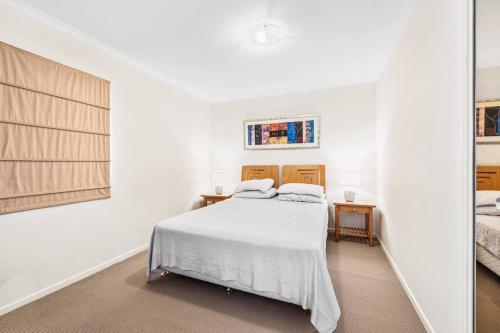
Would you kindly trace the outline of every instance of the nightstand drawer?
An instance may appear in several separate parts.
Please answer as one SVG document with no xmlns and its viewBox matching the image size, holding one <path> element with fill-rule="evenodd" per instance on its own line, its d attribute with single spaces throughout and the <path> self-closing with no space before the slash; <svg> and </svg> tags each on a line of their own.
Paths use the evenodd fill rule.
<svg viewBox="0 0 500 333">
<path fill-rule="evenodd" d="M 202 194 L 201 197 L 202 197 L 202 201 L 201 205 L 202 207 L 206 207 L 207 206 L 209 202 L 213 204 L 227 199 L 231 197 L 233 195 L 229 195 L 219 194 L 220 195 L 214 194 Z"/>
<path fill-rule="evenodd" d="M 352 213 L 363 214 L 367 214 L 370 212 L 370 208 L 366 207 L 356 207 L 344 206 L 340 206 L 340 212 Z"/>
</svg>

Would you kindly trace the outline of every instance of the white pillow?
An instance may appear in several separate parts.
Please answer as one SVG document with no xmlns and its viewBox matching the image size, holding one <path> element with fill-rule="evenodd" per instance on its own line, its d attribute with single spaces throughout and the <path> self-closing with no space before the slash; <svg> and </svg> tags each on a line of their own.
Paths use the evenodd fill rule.
<svg viewBox="0 0 500 333">
<path fill-rule="evenodd" d="M 311 184 L 297 183 L 286 183 L 288 184 L 281 185 L 278 190 L 278 194 L 287 194 L 289 193 L 310 195 L 318 197 L 322 197 L 324 193 L 323 186 Z"/>
<path fill-rule="evenodd" d="M 496 201 L 500 196 L 500 191 L 476 191 L 476 207 L 485 206 L 494 206 L 496 205 Z"/>
<path fill-rule="evenodd" d="M 278 200 L 289 201 L 305 202 L 314 203 L 324 203 L 326 199 L 324 193 L 321 198 L 313 195 L 301 194 L 287 193 L 289 194 L 281 194 L 278 196 Z"/>
<path fill-rule="evenodd" d="M 264 193 L 265 192 L 269 190 L 273 185 L 275 180 L 268 178 L 265 179 L 251 180 L 249 180 L 240 182 L 234 191 L 234 193 L 237 193 L 247 191 L 260 191 Z"/>
<path fill-rule="evenodd" d="M 496 206 L 481 206 L 476 208 L 476 214 L 479 215 L 494 215 L 499 216 L 500 214 L 500 210 L 497 209 Z"/>
<path fill-rule="evenodd" d="M 231 197 L 235 198 L 245 198 L 264 199 L 268 199 L 273 197 L 276 196 L 277 192 L 276 188 L 272 188 L 265 192 L 257 191 L 247 191 L 236 193 Z"/>
</svg>

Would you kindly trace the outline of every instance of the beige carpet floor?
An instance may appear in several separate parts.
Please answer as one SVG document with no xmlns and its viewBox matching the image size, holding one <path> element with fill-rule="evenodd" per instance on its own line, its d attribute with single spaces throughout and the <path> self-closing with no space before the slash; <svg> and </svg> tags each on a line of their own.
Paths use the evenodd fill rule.
<svg viewBox="0 0 500 333">
<path fill-rule="evenodd" d="M 270 332 L 314 332 L 309 316 L 298 306 L 238 291 L 226 295 L 223 287 L 176 275 L 156 279 L 147 285 L 145 279 L 146 253 L 142 253 L 125 261 L 41 299 L 0 317 L 0 332 L 66 332 Z M 379 246 L 371 248 L 365 244 L 347 241 L 337 243 L 329 239 L 327 250 L 328 266 L 342 313 L 336 332 L 399 332 L 425 332 L 423 327 Z"/>
<path fill-rule="evenodd" d="M 478 262 L 476 268 L 476 333 L 495 333 L 500 332 L 500 277 Z"/>
</svg>

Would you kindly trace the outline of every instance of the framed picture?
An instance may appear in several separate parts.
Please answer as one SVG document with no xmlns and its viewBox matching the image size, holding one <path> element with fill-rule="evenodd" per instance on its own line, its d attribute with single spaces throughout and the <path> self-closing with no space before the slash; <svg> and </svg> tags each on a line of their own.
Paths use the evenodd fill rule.
<svg viewBox="0 0 500 333">
<path fill-rule="evenodd" d="M 272 119 L 252 120 L 244 121 L 244 148 L 248 150 L 281 149 L 314 148 L 319 148 L 319 137 L 320 119 L 319 115 L 306 115 L 304 116 L 298 116 Z"/>
<path fill-rule="evenodd" d="M 500 143 L 500 101 L 492 101 L 490 102 L 481 102 L 476 104 L 476 143 Z"/>
</svg>

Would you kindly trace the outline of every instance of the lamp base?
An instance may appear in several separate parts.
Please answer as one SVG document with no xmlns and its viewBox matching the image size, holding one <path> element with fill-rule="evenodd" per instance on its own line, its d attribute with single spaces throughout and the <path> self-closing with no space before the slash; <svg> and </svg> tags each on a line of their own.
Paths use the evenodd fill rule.
<svg viewBox="0 0 500 333">
<path fill-rule="evenodd" d="M 344 189 L 344 197 L 346 202 L 353 202 L 355 199 L 356 193 L 355 191 L 346 189 L 345 191 Z"/>
<path fill-rule="evenodd" d="M 214 189 L 216 194 L 219 195 L 221 195 L 223 192 L 223 186 L 222 184 L 218 184 L 216 185 L 215 185 Z"/>
</svg>

